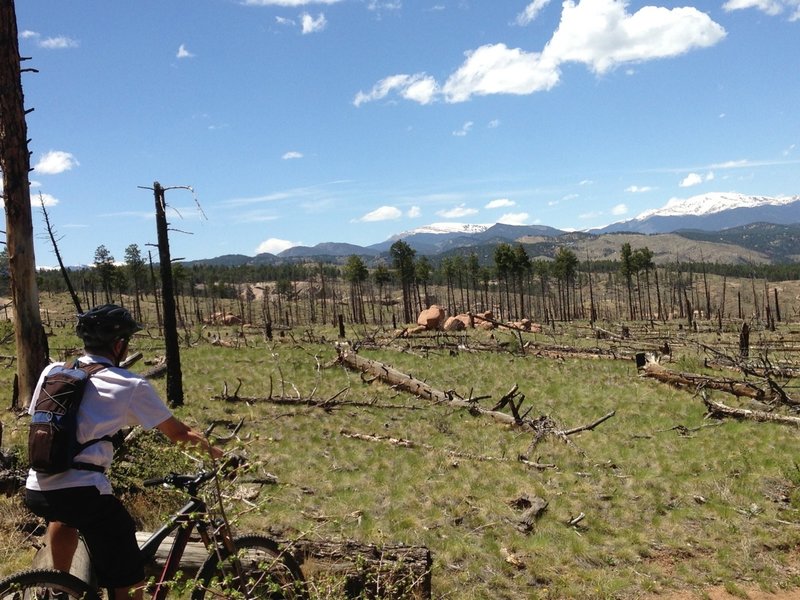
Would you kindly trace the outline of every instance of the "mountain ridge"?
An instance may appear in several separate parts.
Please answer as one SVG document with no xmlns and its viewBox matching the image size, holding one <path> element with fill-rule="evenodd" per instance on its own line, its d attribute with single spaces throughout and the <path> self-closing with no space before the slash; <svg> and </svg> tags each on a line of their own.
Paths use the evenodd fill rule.
<svg viewBox="0 0 800 600">
<path fill-rule="evenodd" d="M 604 235 L 615 237 L 621 234 L 652 236 L 671 234 L 687 242 L 671 241 L 678 251 L 693 247 L 690 243 L 739 247 L 737 252 L 725 247 L 714 252 L 707 246 L 707 254 L 723 257 L 734 262 L 794 262 L 800 260 L 800 195 L 772 197 L 716 192 L 691 197 L 683 200 L 671 200 L 659 209 L 646 211 L 632 219 L 589 230 L 567 231 L 543 225 L 435 223 L 394 235 L 382 242 L 368 246 L 334 242 L 325 242 L 312 246 L 297 246 L 276 254 L 260 254 L 254 257 L 231 255 L 194 261 L 189 264 L 261 264 L 285 261 L 326 260 L 341 262 L 354 254 L 373 262 L 387 258 L 392 244 L 401 239 L 420 255 L 433 256 L 479 250 L 483 255 L 499 243 L 522 243 L 536 255 L 551 259 L 559 245 L 573 248 L 582 260 L 591 255 L 608 256 L 607 243 L 599 241 Z M 656 245 L 655 239 L 641 245 Z M 660 250 L 665 255 L 676 253 Z M 660 248 L 664 240 L 657 240 Z"/>
</svg>

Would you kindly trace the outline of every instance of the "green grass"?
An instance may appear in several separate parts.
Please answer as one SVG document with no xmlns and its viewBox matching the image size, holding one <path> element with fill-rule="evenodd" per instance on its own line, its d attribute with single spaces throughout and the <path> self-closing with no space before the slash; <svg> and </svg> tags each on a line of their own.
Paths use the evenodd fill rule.
<svg viewBox="0 0 800 600">
<path fill-rule="evenodd" d="M 268 344 L 255 329 L 238 348 L 213 347 L 204 335 L 192 335 L 193 345 L 181 347 L 186 406 L 176 411 L 181 418 L 203 429 L 212 419 L 246 420 L 237 445 L 263 470 L 277 475 L 279 484 L 265 487 L 251 505 L 240 505 L 236 523 L 242 531 L 277 529 L 287 537 L 354 539 L 365 543 L 425 545 L 432 551 L 435 598 L 633 598 L 680 588 L 722 585 L 735 595 L 752 583 L 769 590 L 798 585 L 796 552 L 800 539 L 800 472 L 796 463 L 797 431 L 783 425 L 727 421 L 682 435 L 674 427 L 697 428 L 708 424 L 700 397 L 637 376 L 633 361 L 550 359 L 496 352 L 470 353 L 412 347 L 360 351 L 443 390 L 452 389 L 464 396 L 492 396 L 479 404 L 487 408 L 517 383 L 532 417 L 547 415 L 563 429 L 585 425 L 613 410 L 617 414 L 594 430 L 570 436 L 570 444 L 547 436 L 528 458 L 558 467 L 539 471 L 514 461 L 531 443 L 531 434 L 445 405 L 432 405 L 337 366 L 324 368 L 336 355 L 332 343 L 309 342 L 302 332 Z M 115 467 L 114 480 L 126 486 L 162 469 L 187 463 L 185 457 L 153 436 L 131 451 L 130 462 Z M 17 525 L 29 520 L 15 498 L 0 499 L 0 532 L 19 550 L 0 555 L 0 574 L 15 571 L 29 559 L 31 539 Z M 153 528 L 178 500 L 158 491 L 126 496 L 144 528 Z M 516 528 L 521 512 L 512 503 L 523 495 L 543 497 L 550 504 L 529 534 Z M 26 422 L 8 411 L 2 415 L 5 448 L 23 446 Z M 327 408 L 272 403 L 269 396 L 334 398 L 345 403 Z M 679 349 L 668 369 L 701 371 L 703 359 L 688 345 Z M 345 438 L 341 430 L 412 440 L 419 446 L 412 448 Z M 134 346 L 150 359 L 163 353 L 163 343 L 154 335 L 136 338 Z M 240 383 L 239 396 L 261 399 L 250 403 L 215 400 L 226 385 L 231 394 Z M 50 348 L 78 346 L 73 335 L 57 331 Z M 316 583 L 319 598 L 337 598 L 335 582 Z M 483 461 L 455 456 L 454 451 L 508 460 Z M 335 339 L 335 330 L 318 330 L 313 338 Z M 236 341 L 235 330 L 221 330 L 227 340 Z M 0 375 L 8 383 L 14 374 L 8 367 Z M 521 569 L 505 559 L 510 553 L 523 565 Z M 582 513 L 586 516 L 574 526 L 567 523 Z M 163 379 L 153 383 L 164 394 Z"/>
</svg>

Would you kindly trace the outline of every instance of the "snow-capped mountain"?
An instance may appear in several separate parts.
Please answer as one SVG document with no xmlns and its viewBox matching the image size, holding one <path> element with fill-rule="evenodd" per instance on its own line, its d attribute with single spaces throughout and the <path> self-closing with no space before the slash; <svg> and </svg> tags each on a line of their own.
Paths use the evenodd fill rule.
<svg viewBox="0 0 800 600">
<path fill-rule="evenodd" d="M 800 196 L 770 197 L 715 192 L 691 197 L 686 199 L 673 199 L 661 208 L 645 211 L 633 219 L 614 223 L 602 228 L 591 230 L 591 233 L 606 233 L 627 231 L 641 233 L 667 233 L 682 229 L 696 229 L 710 231 L 717 231 L 756 222 L 787 223 L 800 223 Z"/>
<path fill-rule="evenodd" d="M 672 198 L 663 207 L 646 211 L 637 216 L 634 220 L 641 221 L 653 216 L 706 215 L 739 208 L 753 208 L 766 205 L 781 206 L 800 200 L 800 196 L 774 197 L 752 196 L 736 193 L 715 192 L 691 197 L 686 199 Z"/>
<path fill-rule="evenodd" d="M 459 223 L 444 222 L 440 223 L 435 223 L 427 225 L 398 234 L 393 235 L 388 240 L 395 241 L 409 237 L 418 234 L 468 234 L 481 233 L 487 230 L 492 224 L 469 224 Z"/>
</svg>

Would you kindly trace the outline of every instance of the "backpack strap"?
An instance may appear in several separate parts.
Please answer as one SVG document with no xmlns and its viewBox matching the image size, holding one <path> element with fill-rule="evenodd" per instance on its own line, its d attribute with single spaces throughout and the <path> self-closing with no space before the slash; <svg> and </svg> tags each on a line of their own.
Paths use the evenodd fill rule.
<svg viewBox="0 0 800 600">
<path fill-rule="evenodd" d="M 77 368 L 86 372 L 88 377 L 110 366 L 104 363 L 92 363 L 84 365 L 80 364 L 79 360 L 76 358 L 66 365 L 70 368 Z M 99 472 L 104 473 L 106 469 L 101 466 L 85 462 L 73 461 L 70 468 L 81 470 Z M 103 436 L 103 437 L 91 440 L 79 445 L 76 454 L 81 452 L 88 447 L 100 441 L 113 441 L 113 436 Z"/>
</svg>

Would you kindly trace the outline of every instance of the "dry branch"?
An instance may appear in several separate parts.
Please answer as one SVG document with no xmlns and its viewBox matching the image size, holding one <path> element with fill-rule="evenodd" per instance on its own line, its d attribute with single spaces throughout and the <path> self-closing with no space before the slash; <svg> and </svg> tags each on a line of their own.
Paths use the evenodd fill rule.
<svg viewBox="0 0 800 600">
<path fill-rule="evenodd" d="M 632 352 L 619 351 L 612 349 L 590 348 L 578 348 L 570 346 L 558 345 L 549 345 L 530 342 L 526 342 L 523 347 L 526 355 L 531 355 L 539 357 L 559 359 L 570 358 L 624 360 L 630 360 L 632 356 Z"/>
<path fill-rule="evenodd" d="M 316 407 L 328 410 L 341 406 L 351 406 L 365 408 L 375 408 L 405 410 L 422 410 L 421 407 L 409 405 L 387 404 L 372 402 L 355 401 L 338 399 L 344 390 L 339 392 L 330 398 L 324 399 L 269 395 L 261 397 L 243 396 L 238 393 L 241 383 L 232 395 L 228 393 L 227 383 L 223 383 L 223 392 L 211 398 L 233 403 L 242 402 L 247 404 L 266 403 L 281 405 Z"/>
</svg>

